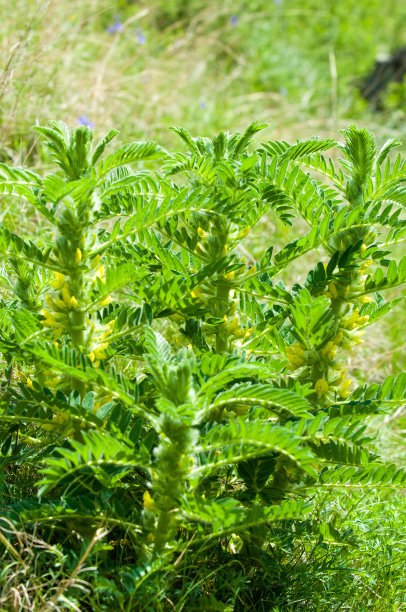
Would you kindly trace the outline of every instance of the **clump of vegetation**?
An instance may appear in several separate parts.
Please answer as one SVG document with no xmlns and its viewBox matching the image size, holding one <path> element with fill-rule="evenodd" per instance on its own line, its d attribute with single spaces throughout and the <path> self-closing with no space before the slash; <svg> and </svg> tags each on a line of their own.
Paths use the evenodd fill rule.
<svg viewBox="0 0 406 612">
<path fill-rule="evenodd" d="M 169 152 L 154 142 L 133 142 L 109 153 L 115 129 L 94 146 L 94 132 L 86 125 L 74 129 L 53 120 L 45 127 L 36 127 L 57 169 L 43 175 L 21 167 L 0 165 L 0 192 L 29 203 L 43 218 L 44 238 L 30 241 L 2 226 L 0 248 L 3 256 L 0 347 L 3 363 L 0 411 L 2 514 L 5 524 L 0 537 L 11 561 L 3 566 L 4 579 L 15 588 L 1 595 L 3 606 L 28 606 L 45 597 L 48 606 L 152 610 L 337 609 L 345 603 L 379 611 L 405 603 L 405 591 L 401 584 L 402 551 L 388 543 L 384 567 L 374 567 L 372 559 L 379 533 L 364 534 L 371 517 L 367 507 L 353 515 L 371 494 L 380 509 L 387 492 L 406 485 L 406 470 L 381 458 L 369 424 L 405 403 L 406 373 L 358 387 L 344 369 L 345 360 L 368 335 L 370 326 L 401 303 L 402 295 L 386 301 L 383 294 L 406 284 L 406 257 L 396 258 L 396 247 L 405 241 L 406 222 L 403 218 L 406 166 L 399 154 L 392 162 L 389 154 L 400 142 L 392 138 L 379 151 L 370 132 L 352 126 L 342 132 L 344 143 L 323 137 L 295 142 L 268 141 L 254 147 L 251 139 L 266 126 L 255 121 L 242 133 L 218 133 L 212 138 L 194 137 L 182 127 L 172 129 L 182 140 L 187 152 Z M 244 243 L 267 214 L 296 231 L 296 239 L 277 249 L 272 236 L 262 237 L 262 254 L 256 261 L 244 254 Z M 25 556 L 43 545 L 43 562 L 55 555 L 58 569 L 47 572 L 46 596 L 38 578 L 42 562 L 29 566 Z M 391 542 L 391 529 L 404 533 L 404 518 L 395 506 L 385 536 Z M 291 287 L 282 282 L 309 264 L 309 254 L 316 259 Z M 325 152 L 337 149 L 342 160 L 334 163 Z"/>
</svg>

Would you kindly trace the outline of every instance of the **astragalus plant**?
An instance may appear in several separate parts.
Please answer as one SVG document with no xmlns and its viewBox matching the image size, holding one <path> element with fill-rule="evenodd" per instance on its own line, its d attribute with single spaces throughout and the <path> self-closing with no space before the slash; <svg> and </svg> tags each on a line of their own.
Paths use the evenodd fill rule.
<svg viewBox="0 0 406 612">
<path fill-rule="evenodd" d="M 367 425 L 372 418 L 393 410 L 405 401 L 406 374 L 356 387 L 343 367 L 351 350 L 368 338 L 369 327 L 404 299 L 399 295 L 386 302 L 383 293 L 406 284 L 406 257 L 397 261 L 392 249 L 406 240 L 406 224 L 402 212 L 406 199 L 406 166 L 399 156 L 391 161 L 388 154 L 399 142 L 389 140 L 378 153 L 372 135 L 353 126 L 343 131 L 344 143 L 316 138 L 294 144 L 270 140 L 255 148 L 251 138 L 265 126 L 254 122 L 243 134 L 221 132 L 212 138 L 194 138 L 183 128 L 174 128 L 186 147 L 186 153 L 169 153 L 153 142 L 134 142 L 106 155 L 114 130 L 94 147 L 90 128 L 70 129 L 59 121 L 35 129 L 43 138 L 56 170 L 43 176 L 27 169 L 0 165 L 0 189 L 4 196 L 25 200 L 43 216 L 43 226 L 33 240 L 2 227 L 0 239 L 3 260 L 0 346 L 3 370 L 0 415 L 2 483 L 12 475 L 13 487 L 2 484 L 2 513 L 19 528 L 39 529 L 43 540 L 58 541 L 63 550 L 76 550 L 78 537 L 95 541 L 93 554 L 97 569 L 93 586 L 99 605 L 127 609 L 170 609 L 169 599 L 181 608 L 251 605 L 254 590 L 265 603 L 282 590 L 278 550 L 304 545 L 301 564 L 314 543 L 322 540 L 342 546 L 355 544 L 319 507 L 322 491 L 330 501 L 343 490 L 403 486 L 406 482 L 406 471 L 377 457 Z M 295 228 L 309 227 L 292 242 L 276 250 L 280 237 L 256 235 L 261 219 L 270 214 Z M 244 243 L 263 247 L 258 262 L 242 257 Z M 336 147 L 342 159 L 335 164 L 325 152 Z M 18 487 L 19 474 L 24 474 L 24 487 Z M 110 534 L 99 541 L 103 528 Z"/>
</svg>

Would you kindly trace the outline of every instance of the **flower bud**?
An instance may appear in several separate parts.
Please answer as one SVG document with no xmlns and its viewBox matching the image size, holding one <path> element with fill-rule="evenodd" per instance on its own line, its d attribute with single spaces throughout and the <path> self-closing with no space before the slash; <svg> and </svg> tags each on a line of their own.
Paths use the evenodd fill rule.
<svg viewBox="0 0 406 612">
<path fill-rule="evenodd" d="M 54 281 L 51 281 L 51 285 L 52 285 L 54 289 L 61 289 L 65 281 L 65 275 L 55 271 L 54 273 L 55 279 Z"/>
<path fill-rule="evenodd" d="M 62 296 L 65 303 L 68 308 L 72 307 L 71 306 L 71 297 L 68 286 L 66 285 L 64 285 L 62 289 Z"/>
<path fill-rule="evenodd" d="M 198 227 L 197 232 L 200 238 L 205 239 L 207 236 L 207 232 L 200 227 Z"/>
<path fill-rule="evenodd" d="M 104 307 L 105 306 L 112 302 L 112 298 L 111 296 L 107 296 L 102 300 L 100 302 L 100 306 Z"/>
<path fill-rule="evenodd" d="M 149 492 L 145 491 L 143 495 L 143 500 L 144 506 L 147 510 L 152 511 L 158 510 Z"/>
<path fill-rule="evenodd" d="M 337 298 L 338 294 L 337 293 L 337 289 L 334 283 L 332 282 L 328 285 L 329 291 L 330 293 L 333 298 Z"/>
<path fill-rule="evenodd" d="M 91 269 L 94 269 L 98 267 L 100 262 L 100 256 L 98 253 L 94 258 L 91 264 Z"/>
<path fill-rule="evenodd" d="M 315 390 L 319 396 L 324 395 L 327 393 L 329 387 L 328 383 L 325 379 L 321 378 L 322 379 L 318 379 L 315 385 Z"/>
<path fill-rule="evenodd" d="M 251 229 L 251 226 L 247 226 L 241 230 L 238 235 L 237 238 L 242 239 L 246 237 L 249 233 Z"/>
<path fill-rule="evenodd" d="M 75 254 L 74 264 L 76 265 L 80 263 L 82 260 L 82 253 L 80 249 L 78 248 L 77 247 Z"/>
</svg>

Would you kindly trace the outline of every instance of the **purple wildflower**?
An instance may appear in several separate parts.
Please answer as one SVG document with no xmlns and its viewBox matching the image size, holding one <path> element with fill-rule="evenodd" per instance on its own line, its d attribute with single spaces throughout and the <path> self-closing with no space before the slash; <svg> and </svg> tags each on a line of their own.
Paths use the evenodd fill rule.
<svg viewBox="0 0 406 612">
<path fill-rule="evenodd" d="M 137 28 L 136 32 L 137 36 L 137 41 L 139 44 L 143 44 L 146 42 L 146 38 L 142 33 L 142 32 L 141 28 Z"/>
<path fill-rule="evenodd" d="M 280 5 L 283 3 L 283 0 L 274 0 L 274 3 Z"/>
<path fill-rule="evenodd" d="M 279 92 L 281 96 L 286 96 L 288 92 L 288 91 L 285 87 L 281 87 L 283 88 L 280 88 Z"/>
<path fill-rule="evenodd" d="M 89 127 L 91 129 L 95 128 L 94 127 L 94 123 L 90 121 L 89 120 L 86 114 L 78 117 L 78 122 L 81 126 L 82 125 Z"/>
<path fill-rule="evenodd" d="M 207 107 L 206 103 L 202 101 L 202 103 L 201 101 L 199 105 L 200 109 L 202 109 L 203 110 L 207 108 Z"/>
<path fill-rule="evenodd" d="M 236 26 L 238 22 L 238 17 L 236 15 L 232 15 L 229 20 L 232 26 Z"/>
<path fill-rule="evenodd" d="M 122 31 L 124 26 L 117 16 L 116 15 L 114 24 L 106 28 L 107 32 L 112 35 L 117 32 Z"/>
</svg>

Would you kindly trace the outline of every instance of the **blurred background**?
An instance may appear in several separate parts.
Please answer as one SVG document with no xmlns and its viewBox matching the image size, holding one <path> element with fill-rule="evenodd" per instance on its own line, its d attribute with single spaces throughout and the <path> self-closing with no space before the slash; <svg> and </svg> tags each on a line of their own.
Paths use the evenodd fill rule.
<svg viewBox="0 0 406 612">
<path fill-rule="evenodd" d="M 72 124 L 87 123 L 99 134 L 114 126 L 121 131 L 123 140 L 153 138 L 168 146 L 176 141 L 167 126 L 181 124 L 195 133 L 210 134 L 217 129 L 241 129 L 254 119 L 267 121 L 271 126 L 262 137 L 291 140 L 311 135 L 328 136 L 351 122 L 366 125 L 375 132 L 378 140 L 403 133 L 406 107 L 406 57 L 397 64 L 395 55 L 406 45 L 406 3 L 393 0 L 223 0 L 15 0 L 11 3 L 0 0 L 1 63 L 0 84 L 0 105 L 2 128 L 0 137 L 1 161 L 35 157 L 36 147 L 31 126 L 51 119 L 60 119 Z M 378 60 L 378 77 L 374 78 Z"/>
</svg>

